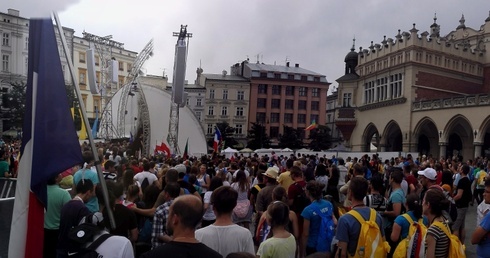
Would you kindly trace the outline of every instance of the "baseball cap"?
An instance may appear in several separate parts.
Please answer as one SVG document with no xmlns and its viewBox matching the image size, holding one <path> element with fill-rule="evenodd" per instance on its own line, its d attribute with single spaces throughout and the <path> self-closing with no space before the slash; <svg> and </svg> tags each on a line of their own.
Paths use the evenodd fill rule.
<svg viewBox="0 0 490 258">
<path fill-rule="evenodd" d="M 418 171 L 418 175 L 421 175 L 431 180 L 435 181 L 437 176 L 437 172 L 432 168 L 427 168 L 421 171 Z"/>
</svg>

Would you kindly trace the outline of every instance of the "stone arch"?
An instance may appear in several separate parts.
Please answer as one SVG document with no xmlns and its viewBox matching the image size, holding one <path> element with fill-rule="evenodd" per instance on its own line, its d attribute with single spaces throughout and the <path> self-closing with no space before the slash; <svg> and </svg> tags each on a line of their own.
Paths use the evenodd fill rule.
<svg viewBox="0 0 490 258">
<path fill-rule="evenodd" d="M 366 127 L 364 131 L 362 139 L 363 144 L 362 145 L 362 151 L 365 152 L 370 152 L 371 150 L 371 144 L 375 146 L 378 150 L 379 152 L 380 142 L 380 137 L 379 132 L 377 128 L 373 123 L 369 123 Z"/>
<path fill-rule="evenodd" d="M 490 115 L 483 120 L 483 121 L 480 126 L 475 139 L 475 142 L 480 143 L 482 144 L 481 149 L 481 153 L 474 153 L 483 157 L 485 156 L 490 158 Z"/>
<path fill-rule="evenodd" d="M 381 144 L 384 148 L 384 151 L 390 152 L 394 152 L 398 151 L 399 152 L 403 151 L 403 139 L 401 130 L 399 124 L 394 120 L 392 120 L 388 122 L 388 123 L 385 127 L 384 131 L 381 138 L 382 140 Z"/>
<path fill-rule="evenodd" d="M 421 119 L 417 124 L 414 129 L 414 139 L 417 151 L 420 155 L 425 155 L 429 156 L 430 154 L 434 157 L 439 157 L 439 150 L 438 146 L 439 138 L 439 131 L 435 123 L 431 118 L 426 116 Z"/>
<path fill-rule="evenodd" d="M 474 136 L 472 127 L 470 121 L 464 116 L 459 114 L 451 118 L 446 125 L 441 138 L 446 142 L 446 153 L 442 153 L 447 157 L 453 157 L 457 156 L 461 159 L 472 159 L 474 155 Z"/>
</svg>

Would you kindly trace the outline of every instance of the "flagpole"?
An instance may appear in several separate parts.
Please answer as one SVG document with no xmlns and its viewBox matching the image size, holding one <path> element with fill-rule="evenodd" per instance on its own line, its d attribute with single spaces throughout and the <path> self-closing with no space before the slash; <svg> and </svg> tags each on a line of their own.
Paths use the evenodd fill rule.
<svg viewBox="0 0 490 258">
<path fill-rule="evenodd" d="M 78 83 L 77 77 L 76 77 L 73 65 L 73 61 L 70 57 L 68 50 L 67 44 L 59 18 L 56 12 L 53 12 L 53 14 L 62 44 L 64 53 L 66 58 L 72 81 L 78 99 L 83 121 L 84 121 L 86 131 L 91 131 L 90 126 L 87 115 L 85 106 L 82 100 L 82 96 L 79 88 L 77 87 Z M 94 158 L 97 172 L 99 180 L 99 184 L 101 185 L 103 194 L 104 201 L 109 219 L 112 230 L 116 227 L 114 218 L 112 210 L 113 205 L 110 204 L 108 192 L 107 187 L 104 176 L 102 172 L 100 161 L 94 141 L 92 134 L 88 134 L 89 141 Z"/>
</svg>

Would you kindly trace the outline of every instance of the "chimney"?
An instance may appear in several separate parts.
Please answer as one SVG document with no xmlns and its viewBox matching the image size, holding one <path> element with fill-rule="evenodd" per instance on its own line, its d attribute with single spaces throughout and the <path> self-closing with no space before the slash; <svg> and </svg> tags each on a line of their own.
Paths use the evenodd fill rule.
<svg viewBox="0 0 490 258">
<path fill-rule="evenodd" d="M 297 62 L 295 65 L 296 68 L 299 68 L 299 64 Z"/>
<path fill-rule="evenodd" d="M 222 71 L 222 76 L 225 77 L 226 77 L 227 73 L 227 71 L 225 70 Z"/>
<path fill-rule="evenodd" d="M 286 65 L 288 68 L 290 63 L 288 61 L 287 63 L 286 61 Z"/>
</svg>

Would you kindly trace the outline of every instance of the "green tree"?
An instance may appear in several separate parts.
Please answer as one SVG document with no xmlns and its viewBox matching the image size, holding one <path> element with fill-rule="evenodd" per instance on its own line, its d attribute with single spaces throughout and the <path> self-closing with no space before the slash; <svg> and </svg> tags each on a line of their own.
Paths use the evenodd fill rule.
<svg viewBox="0 0 490 258">
<path fill-rule="evenodd" d="M 271 141 L 269 136 L 267 135 L 265 126 L 261 125 L 257 123 L 252 123 L 252 127 L 251 128 L 248 132 L 248 136 L 246 137 L 250 140 L 247 143 L 247 148 L 256 149 L 265 148 L 269 148 L 270 146 Z"/>
<path fill-rule="evenodd" d="M 2 105 L 6 110 L 2 112 L 2 118 L 4 118 L 9 126 L 12 127 L 22 128 L 25 110 L 26 96 L 26 83 L 23 81 L 16 82 L 10 82 L 11 87 L 9 93 L 4 93 L 2 97 Z"/>
<path fill-rule="evenodd" d="M 310 142 L 308 146 L 311 150 L 316 151 L 326 150 L 330 148 L 332 143 L 330 131 L 330 128 L 326 126 L 322 125 L 318 125 L 318 127 L 310 131 L 310 133 L 309 138 Z"/>
<path fill-rule="evenodd" d="M 238 144 L 234 137 L 235 133 L 235 128 L 230 126 L 227 122 L 220 122 L 216 124 L 216 126 L 220 131 L 222 139 L 224 146 L 221 147 L 223 148 L 232 147 Z M 213 148 L 214 139 L 214 135 L 213 133 L 213 137 L 208 140 L 208 145 Z"/>
<path fill-rule="evenodd" d="M 279 147 L 282 148 L 299 149 L 303 147 L 303 143 L 301 139 L 299 137 L 300 135 L 297 129 L 284 125 L 283 126 L 283 133 L 279 138 Z"/>
</svg>

